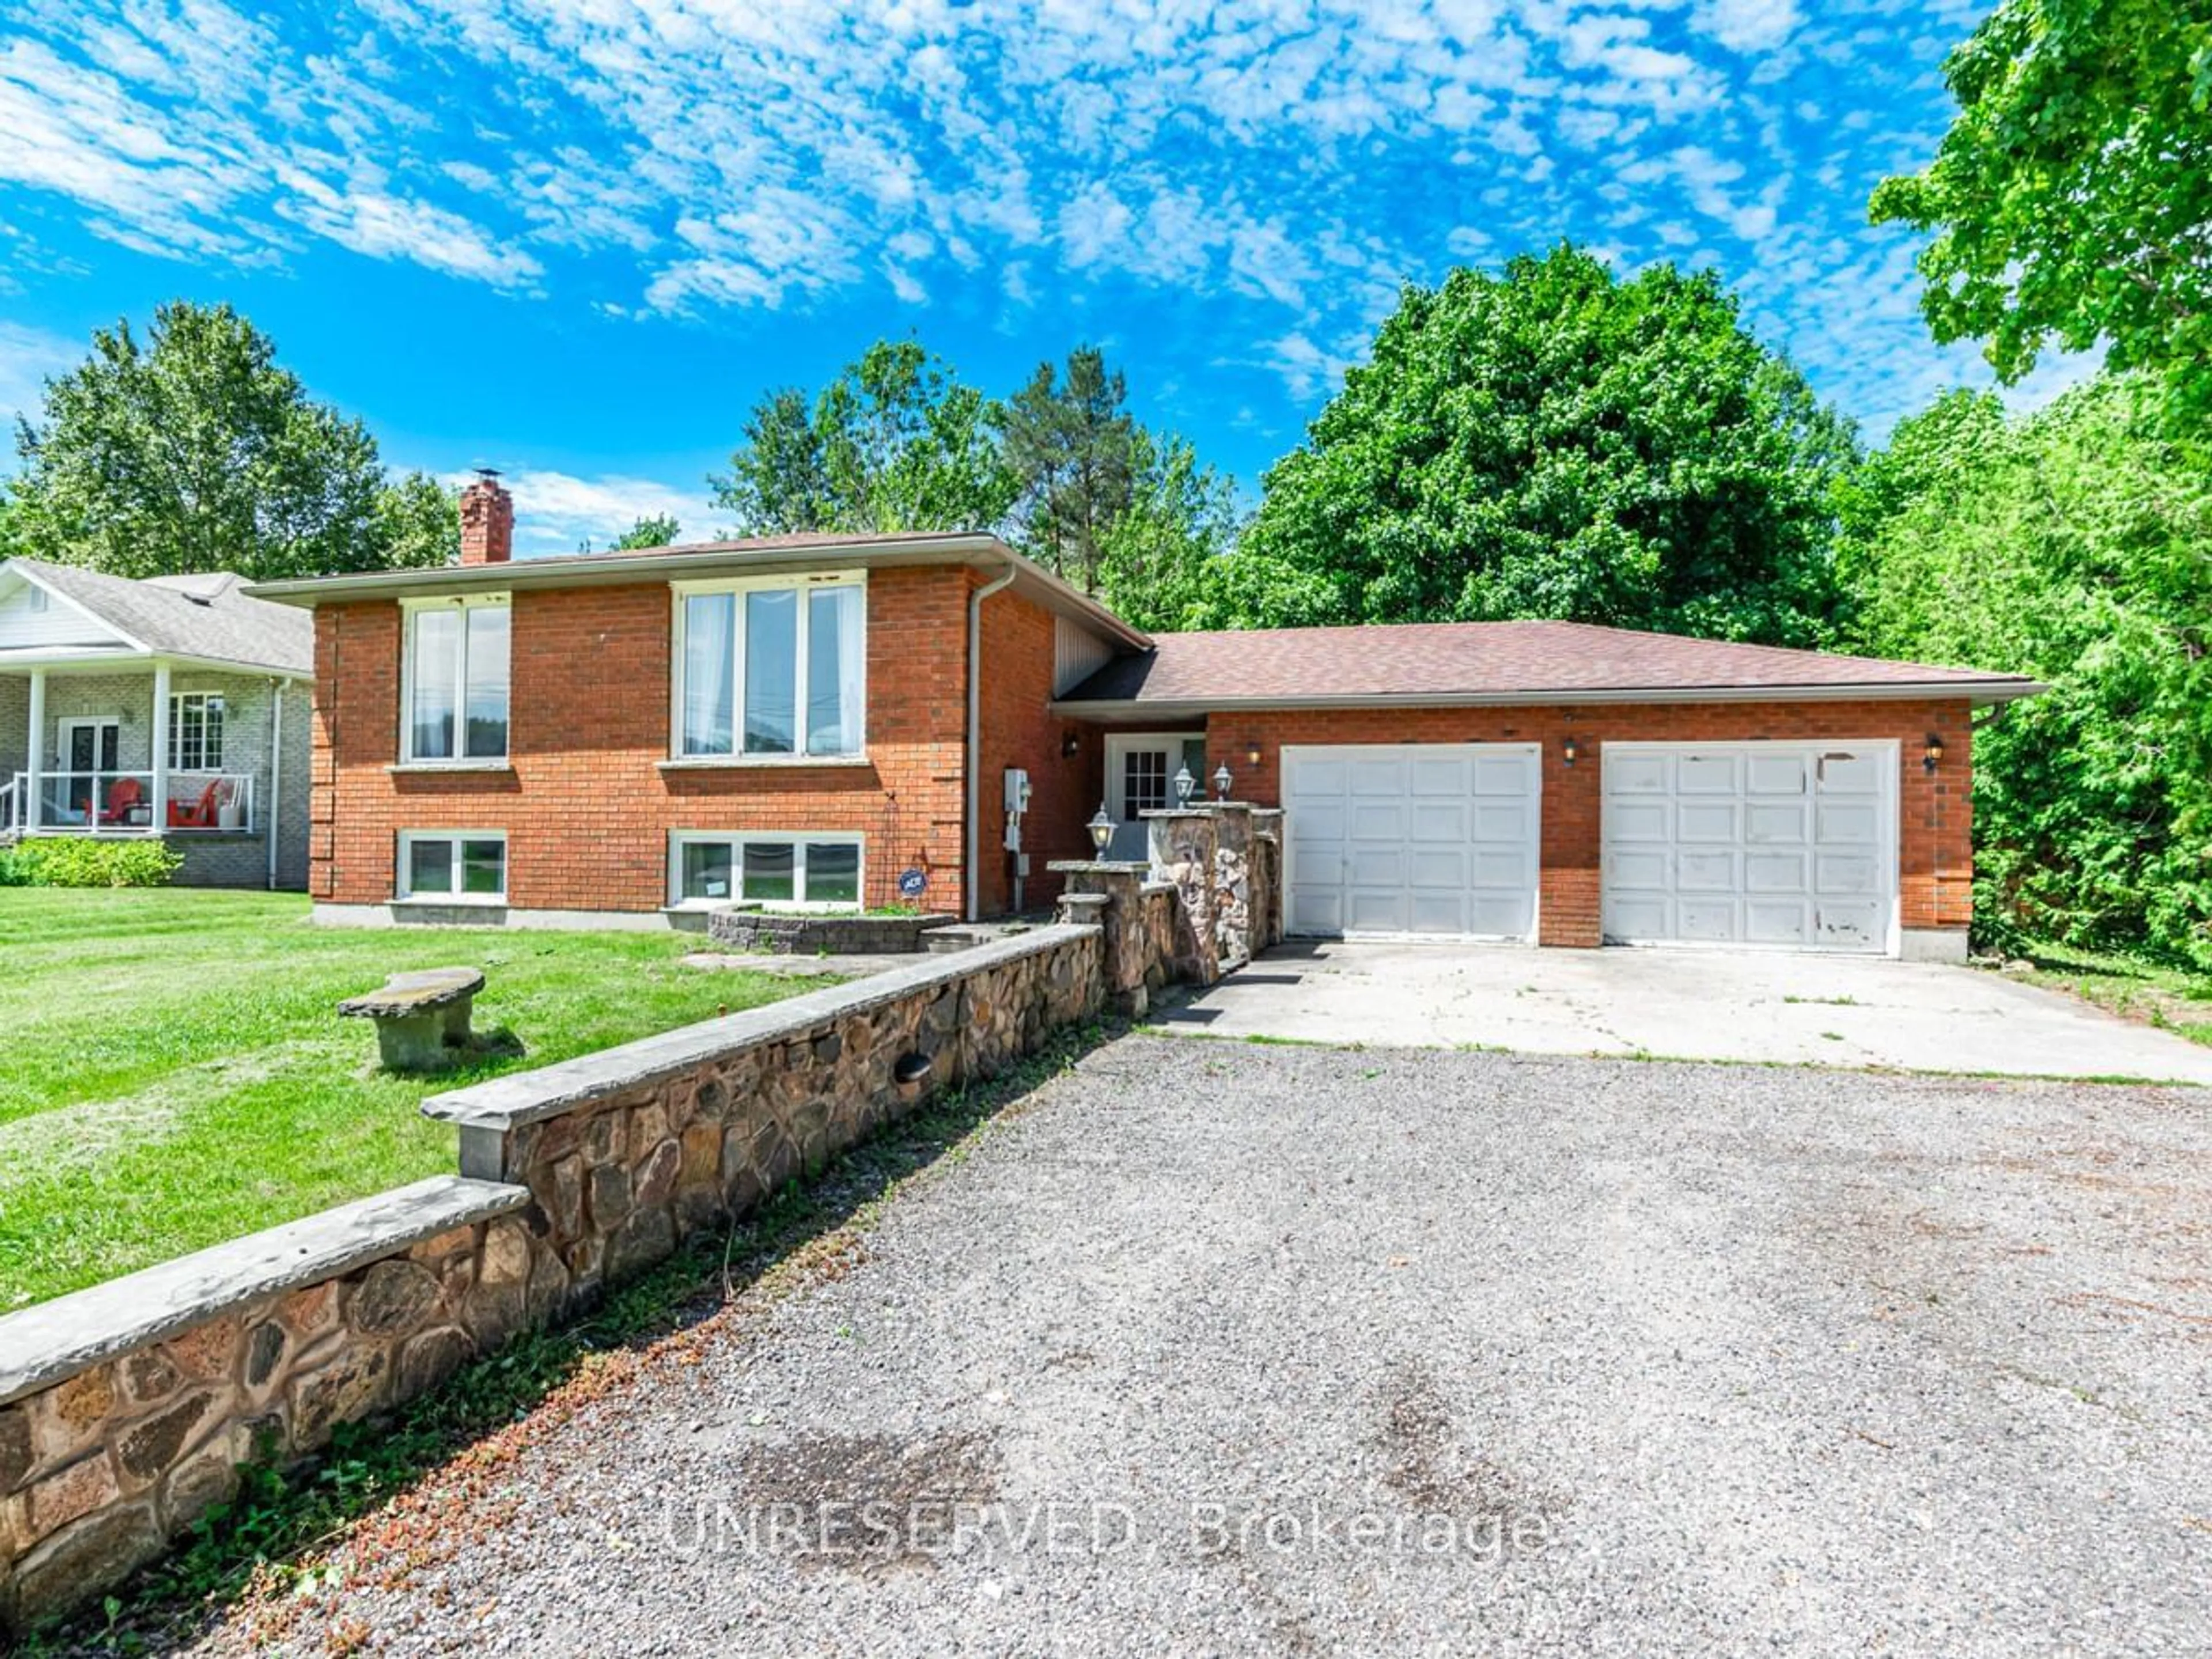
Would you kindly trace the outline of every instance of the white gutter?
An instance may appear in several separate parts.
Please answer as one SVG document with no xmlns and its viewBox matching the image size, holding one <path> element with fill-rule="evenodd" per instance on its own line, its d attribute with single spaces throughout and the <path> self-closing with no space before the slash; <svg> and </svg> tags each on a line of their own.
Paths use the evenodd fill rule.
<svg viewBox="0 0 2212 1659">
<path fill-rule="evenodd" d="M 1002 574 L 971 592 L 968 610 L 967 643 L 967 721 L 964 773 L 966 794 L 963 921 L 977 921 L 980 847 L 981 620 L 982 601 L 1013 583 L 1019 568 L 1010 559 Z"/>
<path fill-rule="evenodd" d="M 1061 718 L 1143 722 L 1248 712 L 1468 707 L 1551 708 L 1607 705 L 1756 702 L 1925 701 L 1962 700 L 1982 705 L 2041 694 L 2051 688 L 2029 679 L 1887 684 L 1625 688 L 1595 690 L 1531 689 L 1495 692 L 1430 692 L 1382 694 L 1323 694 L 1261 697 L 1054 700 L 1048 703 L 1048 713 Z"/>
</svg>

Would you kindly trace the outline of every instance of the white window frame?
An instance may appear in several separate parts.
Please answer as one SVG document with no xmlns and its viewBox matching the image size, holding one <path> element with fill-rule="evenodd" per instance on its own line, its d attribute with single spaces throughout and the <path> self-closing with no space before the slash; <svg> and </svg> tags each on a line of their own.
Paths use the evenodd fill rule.
<svg viewBox="0 0 2212 1659">
<path fill-rule="evenodd" d="M 410 767 L 459 770 L 507 769 L 512 754 L 514 698 L 512 617 L 510 613 L 507 688 L 507 749 L 498 757 L 471 757 L 465 755 L 468 636 L 465 612 L 471 609 L 496 606 L 512 609 L 510 592 L 402 599 L 401 675 L 398 730 L 400 764 Z M 455 666 L 454 756 L 419 758 L 413 753 L 415 688 L 416 678 L 416 620 L 422 613 L 452 610 L 464 614 Z"/>
<path fill-rule="evenodd" d="M 744 903 L 773 911 L 830 914 L 858 914 L 866 908 L 867 856 L 865 835 L 856 831 L 749 830 L 745 831 L 699 830 L 670 832 L 667 890 L 671 909 L 700 909 Z M 742 849 L 749 843 L 790 844 L 793 850 L 793 881 L 799 894 L 806 892 L 805 848 L 809 843 L 850 845 L 856 852 L 855 899 L 817 901 L 803 896 L 789 900 L 746 900 L 743 896 Z M 722 846 L 731 848 L 735 892 L 724 898 L 686 897 L 682 891 L 684 849 L 695 845 Z"/>
<path fill-rule="evenodd" d="M 867 764 L 867 644 L 869 631 L 866 570 L 857 569 L 812 574 L 671 582 L 672 614 L 670 691 L 669 765 L 699 767 Z M 787 754 L 747 754 L 742 748 L 745 720 L 745 595 L 757 592 L 790 591 L 805 597 L 821 590 L 851 586 L 860 592 L 861 634 L 858 744 L 852 750 L 817 755 L 807 752 L 807 697 L 811 608 L 802 602 L 796 629 L 793 751 Z M 684 722 L 687 600 L 725 594 L 738 596 L 732 648 L 732 750 L 727 753 L 690 754 L 684 750 Z"/>
<path fill-rule="evenodd" d="M 222 772 L 229 715 L 229 696 L 220 691 L 194 691 L 172 693 L 167 737 L 170 751 L 167 768 L 171 772 L 197 775 Z M 186 704 L 196 702 L 199 703 L 202 757 L 198 764 L 187 764 L 183 758 L 184 728 L 183 714 Z M 213 758 L 207 757 L 208 703 L 218 703 L 218 730 Z"/>
<path fill-rule="evenodd" d="M 455 829 L 406 830 L 398 832 L 393 882 L 394 902 L 441 906 L 506 906 L 512 873 L 510 838 L 505 830 Z M 409 886 L 412 849 L 420 842 L 441 841 L 453 842 L 454 867 L 458 872 L 461 861 L 459 844 L 464 842 L 496 842 L 501 848 L 501 887 L 496 894 L 449 893 L 415 894 Z"/>
</svg>

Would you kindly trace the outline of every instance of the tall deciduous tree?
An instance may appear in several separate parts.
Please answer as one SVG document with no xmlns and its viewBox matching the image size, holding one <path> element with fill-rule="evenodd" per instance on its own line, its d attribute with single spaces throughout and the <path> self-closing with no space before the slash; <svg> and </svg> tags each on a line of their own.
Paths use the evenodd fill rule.
<svg viewBox="0 0 2212 1659">
<path fill-rule="evenodd" d="M 1000 406 L 958 380 L 947 366 L 911 341 L 878 342 L 845 368 L 811 404 L 794 388 L 774 392 L 753 408 L 727 474 L 709 477 L 716 505 L 734 514 L 740 533 L 993 529 L 1005 520 L 1019 488 L 997 444 Z"/>
<path fill-rule="evenodd" d="M 676 544 L 681 537 L 681 526 L 674 514 L 661 514 L 639 516 L 629 530 L 622 533 L 611 544 L 611 550 L 622 551 L 663 547 Z"/>
<path fill-rule="evenodd" d="M 1099 588 L 1107 533 L 1130 510 L 1139 434 L 1127 408 L 1124 375 L 1109 369 L 1097 347 L 1078 346 L 1067 357 L 1064 378 L 1051 362 L 1042 363 L 1006 405 L 1003 423 L 1006 460 L 1021 481 L 1025 550 L 1066 579 L 1091 592 Z"/>
<path fill-rule="evenodd" d="M 379 489 L 375 504 L 375 532 L 385 564 L 392 568 L 426 568 L 459 562 L 460 540 L 458 492 L 428 473 L 416 470 L 390 482 Z"/>
<path fill-rule="evenodd" d="M 1960 112 L 1923 173 L 1884 181 L 1872 197 L 1872 218 L 1939 233 L 1920 257 L 1923 313 L 1939 342 L 1978 337 L 2002 380 L 2018 381 L 2052 343 L 2077 352 L 2104 344 L 2111 367 L 2157 370 L 2179 423 L 2201 434 L 2212 427 L 2212 7 L 2203 0 L 2004 0 L 1944 66 Z"/>
<path fill-rule="evenodd" d="M 1233 483 L 1198 460 L 1192 445 L 1179 437 L 1158 438 L 1137 427 L 1129 447 L 1130 492 L 1122 507 L 1098 532 L 1097 592 L 1111 608 L 1139 628 L 1164 631 L 1224 626 L 1229 615 L 1218 592 L 1224 557 L 1233 544 L 1239 519 Z"/>
<path fill-rule="evenodd" d="M 1901 426 L 1846 499 L 1842 567 L 1854 600 L 1846 643 L 1885 655 L 2021 671 L 2049 682 L 2051 691 L 2010 706 L 1977 728 L 1974 777 L 1978 928 L 1996 943 L 2047 938 L 2101 949 L 2143 947 L 2212 969 L 2212 480 L 2160 423 L 2155 386 L 2139 377 L 2103 377 L 2031 416 L 2008 419 L 1995 397 L 1956 393 Z"/>
<path fill-rule="evenodd" d="M 1499 276 L 1459 270 L 1437 289 L 1409 289 L 1362 366 L 1310 426 L 1307 442 L 1267 472 L 1261 507 L 1224 574 L 1225 601 L 1243 622 L 1265 624 L 1545 617 L 1797 645 L 1814 641 L 1829 600 L 1832 490 L 1856 453 L 1849 424 L 1820 405 L 1796 369 L 1751 337 L 1718 280 L 1659 264 L 1625 282 L 1591 255 L 1564 246 L 1546 257 L 1514 258 Z"/>
<path fill-rule="evenodd" d="M 18 422 L 17 538 L 27 552 L 135 576 L 227 568 L 259 578 L 380 568 L 422 550 L 416 543 L 398 549 L 378 504 L 386 483 L 374 442 L 362 424 L 310 399 L 296 377 L 276 364 L 273 343 L 229 307 L 174 302 L 161 306 L 143 343 L 126 322 L 95 332 L 87 362 L 47 383 L 40 416 Z"/>
</svg>

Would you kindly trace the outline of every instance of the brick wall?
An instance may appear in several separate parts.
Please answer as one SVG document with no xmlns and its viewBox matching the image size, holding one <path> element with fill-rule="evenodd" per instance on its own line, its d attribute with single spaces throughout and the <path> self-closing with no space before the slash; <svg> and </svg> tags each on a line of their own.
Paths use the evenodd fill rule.
<svg viewBox="0 0 2212 1659">
<path fill-rule="evenodd" d="M 1023 836 L 1031 867 L 1022 897 L 1024 909 L 1048 908 L 1061 890 L 1061 878 L 1048 871 L 1050 861 L 1086 859 L 1093 855 L 1086 823 L 1098 806 L 1103 743 L 1097 727 L 1054 718 L 1048 711 L 1055 672 L 1055 621 L 1052 614 L 1009 590 L 984 600 L 982 617 L 981 776 L 979 905 L 984 915 L 1004 914 L 1012 908 L 1011 854 L 1003 848 L 1006 822 L 1003 776 L 1009 767 L 1027 769 L 1034 792 Z M 1076 754 L 1062 757 L 1063 738 L 1077 739 Z"/>
<path fill-rule="evenodd" d="M 1855 740 L 1892 738 L 1900 741 L 1899 869 L 1902 924 L 1905 929 L 1964 929 L 1971 918 L 1970 710 L 1964 701 L 1917 702 L 1877 701 L 1274 712 L 1214 716 L 1208 727 L 1209 765 L 1230 764 L 1236 776 L 1235 798 L 1279 806 L 1280 750 L 1285 744 L 1535 742 L 1542 745 L 1540 934 L 1543 945 L 1595 945 L 1600 942 L 1600 831 L 1601 752 L 1605 741 Z M 1933 779 L 1920 762 L 1926 736 L 1940 735 L 1946 756 Z M 1581 746 L 1576 765 L 1564 764 L 1560 743 L 1571 734 Z M 1247 760 L 1248 745 L 1256 740 L 1262 750 L 1256 768 Z"/>
<path fill-rule="evenodd" d="M 406 829 L 500 830 L 508 836 L 508 901 L 516 908 L 653 911 L 667 902 L 667 835 L 675 829 L 860 833 L 866 898 L 871 905 L 895 902 L 898 872 L 916 865 L 930 872 L 932 896 L 961 890 L 966 569 L 944 567 L 872 572 L 868 584 L 866 763 L 662 769 L 670 748 L 672 598 L 666 583 L 519 592 L 514 596 L 510 769 L 489 772 L 391 771 L 398 752 L 401 611 L 390 602 L 331 605 L 318 610 L 310 890 L 319 902 L 377 905 L 392 897 L 397 833 Z"/>
</svg>

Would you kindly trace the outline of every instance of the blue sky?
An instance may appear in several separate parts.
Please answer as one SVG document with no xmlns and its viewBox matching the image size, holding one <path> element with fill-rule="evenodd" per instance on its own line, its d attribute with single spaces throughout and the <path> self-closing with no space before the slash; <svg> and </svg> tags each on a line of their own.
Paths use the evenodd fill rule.
<svg viewBox="0 0 2212 1659">
<path fill-rule="evenodd" d="M 0 30 L 0 409 L 21 407 L 98 325 L 175 296 L 232 301 L 269 331 L 313 392 L 366 418 L 393 463 L 451 473 L 482 459 L 512 473 L 527 549 L 562 551 L 651 510 L 674 510 L 694 535 L 714 527 L 703 483 L 764 387 L 817 384 L 872 337 L 911 331 L 994 392 L 1080 340 L 1106 346 L 1144 419 L 1182 431 L 1248 487 L 1289 447 L 1406 283 L 1572 237 L 1631 268 L 1661 258 L 1717 268 L 1743 295 L 1754 327 L 1800 360 L 1821 392 L 1877 433 L 1947 385 L 1988 382 L 1970 350 L 1936 351 L 1917 321 L 1911 236 L 1864 224 L 1871 185 L 1923 161 L 1951 115 L 1939 64 L 1986 7 L 1962 0 L 1035 0 L 830 4 L 798 0 L 339 0 L 268 8 L 212 0 L 8 0 Z M 2055 365 L 2030 399 L 2081 372 Z"/>
</svg>

